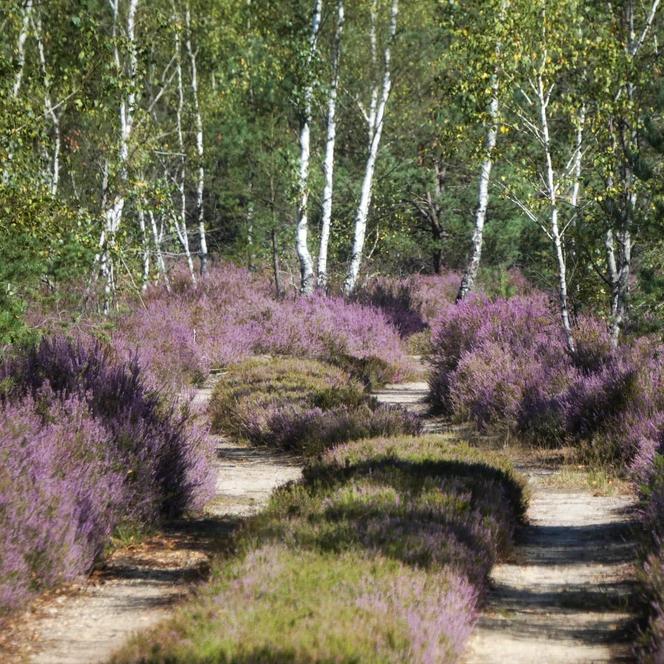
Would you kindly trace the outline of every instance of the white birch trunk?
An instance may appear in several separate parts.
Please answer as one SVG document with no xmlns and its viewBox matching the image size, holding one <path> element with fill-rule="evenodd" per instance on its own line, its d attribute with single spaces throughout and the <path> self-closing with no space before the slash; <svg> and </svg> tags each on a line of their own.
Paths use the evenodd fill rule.
<svg viewBox="0 0 664 664">
<path fill-rule="evenodd" d="M 170 292 L 170 283 L 162 251 L 162 239 L 163 233 L 160 233 L 153 211 L 149 211 L 148 215 L 150 219 L 152 234 L 155 250 L 157 268 L 160 274 L 162 275 L 167 291 Z"/>
<path fill-rule="evenodd" d="M 141 231 L 142 243 L 142 253 L 143 269 L 142 274 L 141 289 L 143 292 L 147 289 L 149 282 L 151 257 L 150 248 L 150 244 L 147 231 L 145 219 L 145 214 L 143 209 L 139 206 L 138 213 L 139 227 Z"/>
<path fill-rule="evenodd" d="M 573 333 L 570 315 L 566 271 L 566 263 L 561 233 L 559 223 L 559 208 L 556 178 L 551 153 L 551 146 L 547 108 L 550 100 L 551 90 L 545 92 L 541 73 L 537 80 L 537 95 L 540 115 L 541 135 L 542 145 L 544 149 L 546 165 L 546 185 L 550 208 L 550 234 L 554 247 L 558 271 L 558 288 L 560 312 L 568 349 L 573 354 L 576 348 Z"/>
<path fill-rule="evenodd" d="M 119 108 L 120 136 L 118 155 L 118 182 L 114 193 L 107 202 L 103 211 L 104 225 L 104 248 L 102 252 L 102 272 L 105 278 L 103 313 L 108 314 L 115 292 L 113 261 L 113 253 L 115 249 L 115 239 L 121 223 L 126 200 L 124 190 L 128 181 L 129 147 L 133 129 L 136 104 L 136 85 L 138 65 L 135 30 L 135 20 L 139 2 L 135 0 L 129 0 L 126 21 L 126 36 L 129 53 L 128 57 L 127 74 L 129 81 L 128 90 L 121 100 Z M 113 25 L 112 32 L 116 70 L 120 74 L 123 70 L 117 39 L 120 0 L 109 0 L 113 13 Z"/>
<path fill-rule="evenodd" d="M 32 0 L 27 0 L 22 12 L 21 26 L 17 41 L 17 57 L 18 65 L 14 80 L 12 87 L 12 94 L 13 98 L 17 98 L 21 90 L 25 66 L 25 61 L 26 43 L 29 33 L 33 4 Z M 10 166 L 13 160 L 13 151 L 10 146 L 7 156 L 6 162 L 3 166 L 2 177 L 5 183 L 9 182 L 10 176 Z"/>
<path fill-rule="evenodd" d="M 25 66 L 26 52 L 26 42 L 28 37 L 31 18 L 33 7 L 33 0 L 27 0 L 23 9 L 22 21 L 17 43 L 17 57 L 18 67 L 16 72 L 12 89 L 12 94 L 14 98 L 18 97 L 22 84 Z"/>
<path fill-rule="evenodd" d="M 184 108 L 184 87 L 181 56 L 182 48 L 180 31 L 178 27 L 175 32 L 175 55 L 178 101 L 176 111 L 176 130 L 180 156 L 180 166 L 177 179 L 177 184 L 179 199 L 179 215 L 174 215 L 174 223 L 177 235 L 183 249 L 192 281 L 195 286 L 197 282 L 194 266 L 189 244 L 187 221 L 186 176 L 186 150 L 182 123 Z M 174 12 L 174 20 L 177 24 L 177 16 Z"/>
<path fill-rule="evenodd" d="M 361 266 L 366 235 L 366 228 L 372 193 L 373 180 L 380 142 L 384 124 L 386 107 L 389 97 L 392 83 L 391 74 L 391 47 L 396 34 L 398 11 L 398 0 L 392 0 L 391 6 L 389 34 L 384 54 L 384 71 L 380 98 L 374 110 L 370 107 L 369 121 L 370 143 L 360 198 L 355 218 L 355 228 L 351 259 L 344 286 L 344 292 L 348 295 L 352 293 L 356 286 Z M 375 43 L 375 21 L 372 16 L 372 43 Z M 372 108 L 375 96 L 372 92 Z"/>
<path fill-rule="evenodd" d="M 298 199 L 296 238 L 296 248 L 300 266 L 300 291 L 304 294 L 309 294 L 313 291 L 314 283 L 313 261 L 308 246 L 308 208 L 309 188 L 308 184 L 310 160 L 310 130 L 312 110 L 313 85 L 311 81 L 305 85 L 299 140 L 300 146 L 300 157 L 298 181 Z M 309 45 L 309 54 L 307 60 L 307 71 L 310 67 L 315 56 L 320 28 L 322 5 L 322 0 L 314 0 L 312 23 Z"/>
<path fill-rule="evenodd" d="M 53 105 L 50 91 L 51 83 L 51 79 L 48 73 L 45 51 L 43 41 L 42 26 L 40 14 L 38 12 L 33 22 L 37 44 L 37 48 L 44 89 L 44 116 L 51 121 L 53 129 L 53 146 L 50 158 L 49 177 L 49 187 L 51 195 L 55 196 L 58 190 L 60 175 L 61 136 L 60 123 L 60 117 Z"/>
<path fill-rule="evenodd" d="M 479 182 L 478 201 L 475 217 L 475 223 L 472 238 L 471 253 L 457 295 L 456 302 L 462 301 L 473 289 L 480 267 L 483 242 L 483 233 L 489 201 L 489 191 L 490 179 L 493 163 L 493 153 L 497 142 L 499 105 L 497 77 L 494 73 L 493 82 L 494 96 L 491 100 L 489 108 L 490 125 L 487 131 L 485 143 L 485 157 L 481 167 Z"/>
<path fill-rule="evenodd" d="M 332 60 L 332 78 L 328 101 L 326 150 L 324 164 L 324 187 L 322 203 L 322 212 L 321 233 L 318 260 L 318 288 L 326 289 L 328 280 L 327 269 L 328 249 L 331 225 L 334 173 L 334 160 L 336 136 L 336 109 L 340 70 L 341 41 L 345 17 L 344 12 L 344 0 L 337 0 L 337 18 Z"/>
<path fill-rule="evenodd" d="M 204 205 L 205 170 L 204 165 L 204 139 L 202 115 L 199 100 L 197 61 L 196 53 L 192 47 L 190 7 L 188 1 L 185 8 L 186 38 L 185 43 L 189 59 L 191 78 L 191 86 L 196 132 L 196 146 L 198 163 L 196 193 L 196 219 L 198 224 L 200 273 L 202 277 L 207 272 L 208 252 L 205 221 Z"/>
<path fill-rule="evenodd" d="M 464 300 L 473 289 L 480 268 L 483 243 L 483 234 L 489 202 L 489 191 L 494 152 L 497 140 L 499 120 L 499 95 L 498 62 L 502 49 L 502 44 L 499 38 L 496 43 L 495 52 L 496 63 L 491 79 L 492 98 L 489 103 L 489 121 L 485 141 L 485 154 L 480 171 L 478 191 L 478 204 L 476 208 L 470 255 L 462 279 L 456 299 L 457 302 Z M 504 21 L 507 8 L 508 0 L 503 0 L 500 6 L 498 22 Z"/>
</svg>

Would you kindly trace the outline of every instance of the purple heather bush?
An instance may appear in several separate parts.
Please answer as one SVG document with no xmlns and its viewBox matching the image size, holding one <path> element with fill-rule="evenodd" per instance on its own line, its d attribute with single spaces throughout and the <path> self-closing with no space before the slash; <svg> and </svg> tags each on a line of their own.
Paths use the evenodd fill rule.
<svg viewBox="0 0 664 664">
<path fill-rule="evenodd" d="M 39 589 L 88 571 L 105 546 L 114 528 L 122 522 L 151 526 L 163 519 L 201 508 L 211 495 L 210 440 L 205 431 L 192 425 L 186 408 L 177 407 L 146 386 L 137 362 L 117 363 L 98 342 L 57 337 L 43 339 L 38 346 L 7 358 L 0 367 L 0 526 L 3 536 L 0 546 L 0 611 L 15 607 Z"/>
<path fill-rule="evenodd" d="M 420 419 L 402 408 L 378 405 L 366 392 L 363 386 L 342 369 L 314 360 L 287 358 L 252 359 L 229 367 L 215 388 L 210 404 L 213 430 L 261 445 L 274 446 L 307 454 L 317 454 L 331 445 L 358 438 L 419 432 L 421 427 Z"/>
<path fill-rule="evenodd" d="M 640 575 L 649 621 L 642 639 L 640 655 L 646 661 L 659 661 L 664 655 L 664 457 L 664 347 L 656 340 L 645 338 L 630 340 L 613 349 L 605 324 L 589 316 L 578 317 L 575 328 L 576 351 L 567 353 L 554 306 L 540 293 L 533 294 L 494 301 L 475 296 L 460 304 L 444 307 L 433 325 L 431 399 L 435 408 L 460 419 L 471 419 L 481 428 L 499 426 L 514 430 L 524 439 L 538 445 L 574 444 L 589 463 L 612 466 L 635 481 L 641 497 L 640 517 L 644 534 Z"/>
<path fill-rule="evenodd" d="M 211 268 L 208 275 L 195 287 L 185 277 L 174 277 L 170 294 L 162 287 L 151 289 L 145 296 L 145 306 L 133 310 L 118 321 L 118 329 L 113 336 L 113 345 L 122 357 L 127 358 L 138 352 L 140 362 L 159 384 L 167 384 L 179 389 L 185 384 L 202 380 L 212 368 L 219 368 L 256 354 L 289 355 L 323 360 L 344 366 L 368 382 L 396 379 L 408 369 L 408 363 L 401 347 L 399 336 L 382 312 L 376 308 L 318 294 L 308 298 L 288 297 L 278 300 L 272 297 L 269 280 L 229 263 Z"/>
<path fill-rule="evenodd" d="M 457 273 L 447 272 L 440 275 L 413 275 L 402 278 L 396 278 L 383 276 L 375 277 L 359 288 L 355 296 L 358 301 L 378 308 L 383 311 L 392 325 L 396 327 L 403 337 L 408 337 L 426 329 L 444 305 L 454 302 L 461 278 Z"/>
</svg>

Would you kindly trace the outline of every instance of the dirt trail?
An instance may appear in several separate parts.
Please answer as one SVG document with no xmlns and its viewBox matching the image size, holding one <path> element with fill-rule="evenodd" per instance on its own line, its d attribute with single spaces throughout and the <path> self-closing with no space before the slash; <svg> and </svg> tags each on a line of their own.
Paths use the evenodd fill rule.
<svg viewBox="0 0 664 664">
<path fill-rule="evenodd" d="M 133 633 L 156 623 L 165 617 L 174 603 L 186 597 L 195 581 L 206 577 L 210 553 L 228 538 L 240 518 L 258 511 L 267 501 L 274 488 L 301 475 L 301 469 L 295 458 L 261 449 L 242 447 L 217 438 L 217 478 L 216 495 L 204 519 L 176 524 L 162 536 L 150 538 L 139 546 L 122 550 L 109 559 L 102 570 L 82 585 L 69 587 L 63 593 L 40 600 L 17 626 L 17 650 L 6 656 L 0 649 L 0 660 L 46 664 L 92 664 L 105 661 Z M 212 390 L 209 385 L 195 394 L 195 401 L 204 406 Z"/>
<path fill-rule="evenodd" d="M 628 538 L 629 514 L 634 499 L 627 496 L 598 496 L 585 489 L 565 490 L 557 488 L 551 480 L 557 469 L 522 463 L 515 457 L 516 467 L 527 477 L 531 492 L 528 523 L 519 533 L 513 560 L 495 567 L 492 576 L 492 590 L 468 648 L 466 664 L 503 663 L 567 664 L 631 660 L 626 630 L 632 616 L 629 606 L 632 584 L 634 549 Z M 413 383 L 388 386 L 376 395 L 385 403 L 399 403 L 421 412 L 425 409 L 426 383 Z M 441 431 L 441 422 L 428 421 L 428 431 Z"/>
</svg>

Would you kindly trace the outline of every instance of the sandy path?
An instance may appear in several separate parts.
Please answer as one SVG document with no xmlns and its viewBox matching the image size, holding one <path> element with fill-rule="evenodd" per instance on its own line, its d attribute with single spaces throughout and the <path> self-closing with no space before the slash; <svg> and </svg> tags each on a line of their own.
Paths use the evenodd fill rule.
<svg viewBox="0 0 664 664">
<path fill-rule="evenodd" d="M 205 577 L 212 550 L 224 542 L 240 518 L 256 512 L 265 504 L 274 488 L 301 475 L 297 459 L 262 449 L 240 447 L 218 438 L 217 482 L 215 499 L 209 507 L 207 518 L 175 525 L 163 536 L 153 538 L 133 549 L 121 551 L 111 557 L 100 574 L 80 586 L 68 588 L 65 593 L 39 601 L 19 628 L 19 651 L 9 656 L 0 651 L 0 661 L 31 662 L 35 664 L 92 664 L 104 661 L 135 632 L 155 624 L 166 616 L 172 604 L 186 597 L 195 581 Z M 209 398 L 210 386 L 196 393 L 196 401 L 204 404 Z"/>
<path fill-rule="evenodd" d="M 626 496 L 597 496 L 586 490 L 560 490 L 547 480 L 556 470 L 535 465 L 523 465 L 515 458 L 516 465 L 528 479 L 532 494 L 528 515 L 528 525 L 521 529 L 513 559 L 494 568 L 492 575 L 492 588 L 484 611 L 469 644 L 466 664 L 511 663 L 566 664 L 617 661 L 630 661 L 630 649 L 626 637 L 626 629 L 632 616 L 629 607 L 633 571 L 630 565 L 634 558 L 634 549 L 628 538 L 629 512 L 634 500 Z M 384 403 L 399 403 L 419 412 L 425 411 L 426 383 L 390 385 L 376 395 Z M 441 423 L 430 419 L 426 426 L 429 431 L 441 431 Z"/>
</svg>

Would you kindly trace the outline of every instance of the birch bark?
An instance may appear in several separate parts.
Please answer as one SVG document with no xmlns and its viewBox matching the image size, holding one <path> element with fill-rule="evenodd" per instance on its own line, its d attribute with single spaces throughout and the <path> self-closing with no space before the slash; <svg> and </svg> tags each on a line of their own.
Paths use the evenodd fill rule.
<svg viewBox="0 0 664 664">
<path fill-rule="evenodd" d="M 175 29 L 175 60 L 178 96 L 176 111 L 176 129 L 179 151 L 179 170 L 177 178 L 177 185 L 179 197 L 179 215 L 174 215 L 174 222 L 176 233 L 183 249 L 192 281 L 195 286 L 197 281 L 192 257 L 189 244 L 187 220 L 186 173 L 187 168 L 186 149 L 183 130 L 183 118 L 185 99 L 182 66 L 182 49 L 180 27 Z M 178 23 L 174 2 L 174 22 Z"/>
<path fill-rule="evenodd" d="M 381 91 L 376 84 L 372 90 L 371 105 L 368 117 L 369 135 L 369 149 L 365 169 L 360 198 L 355 218 L 355 227 L 351 258 L 349 267 L 344 285 L 344 292 L 348 295 L 352 293 L 356 286 L 361 266 L 366 235 L 367 219 L 371 201 L 374 175 L 380 142 L 384 124 L 386 108 L 392 86 L 391 69 L 391 48 L 396 35 L 398 11 L 398 0 L 392 0 L 390 15 L 389 33 L 384 52 L 384 69 Z M 376 41 L 376 5 L 375 0 L 372 4 L 372 19 L 371 38 L 372 46 Z"/>
<path fill-rule="evenodd" d="M 544 151 L 546 166 L 546 188 L 550 206 L 550 233 L 554 248 L 558 271 L 558 289 L 560 312 L 568 349 L 572 354 L 576 348 L 571 321 L 567 284 L 566 263 L 559 221 L 558 187 L 551 152 L 551 144 L 547 109 L 550 101 L 551 91 L 545 92 L 542 76 L 540 72 L 537 81 L 537 96 L 540 116 L 542 144 Z M 546 52 L 542 61 L 546 63 Z"/>
<path fill-rule="evenodd" d="M 300 146 L 300 157 L 298 181 L 298 199 L 296 237 L 296 248 L 300 266 L 300 291 L 304 294 L 313 293 L 314 283 L 313 261 L 308 246 L 308 215 L 310 152 L 310 139 L 313 92 L 313 80 L 309 79 L 304 88 L 304 97 L 301 115 L 299 140 Z M 314 0 L 309 46 L 307 58 L 306 75 L 310 77 L 309 71 L 315 57 L 320 29 L 322 8 L 322 0 Z"/>
<path fill-rule="evenodd" d="M 489 189 L 499 125 L 499 86 L 498 63 L 502 49 L 502 42 L 497 38 L 495 50 L 495 64 L 491 79 L 492 97 L 489 104 L 488 111 L 489 124 L 485 140 L 485 154 L 480 171 L 478 194 L 478 204 L 476 209 L 474 227 L 471 244 L 471 251 L 457 295 L 456 302 L 462 301 L 473 289 L 480 268 L 483 242 L 483 234 L 489 202 Z M 498 20 L 499 24 L 504 21 L 509 1 L 503 0 L 500 6 Z"/>
<path fill-rule="evenodd" d="M 35 35 L 37 42 L 37 48 L 44 90 L 44 116 L 51 121 L 53 129 L 53 144 L 52 153 L 50 159 L 49 188 L 52 195 L 55 196 L 58 190 L 60 175 L 61 136 L 60 123 L 60 117 L 57 110 L 54 108 L 50 92 L 51 86 L 51 78 L 48 71 L 43 39 L 42 22 L 38 12 L 34 19 L 33 23 Z"/>
<path fill-rule="evenodd" d="M 324 187 L 322 203 L 322 212 L 321 233 L 318 260 L 318 288 L 326 289 L 328 277 L 327 272 L 328 249 L 331 225 L 333 191 L 334 177 L 333 179 L 336 135 L 336 110 L 340 71 L 341 42 L 345 18 L 344 11 L 344 0 L 338 0 L 336 26 L 332 58 L 332 77 L 328 101 L 326 150 L 324 164 Z"/>
<path fill-rule="evenodd" d="M 208 249 L 205 220 L 204 201 L 205 178 L 204 153 L 204 139 L 202 113 L 200 108 L 197 60 L 197 55 L 192 46 L 191 31 L 191 19 L 189 2 L 186 3 L 185 10 L 186 38 L 185 43 L 190 65 L 191 87 L 196 133 L 196 147 L 198 163 L 197 172 L 196 197 L 196 205 L 195 212 L 198 225 L 200 273 L 203 277 L 207 271 Z"/>
<path fill-rule="evenodd" d="M 102 232 L 103 244 L 101 263 L 103 276 L 105 281 L 103 310 L 105 314 L 109 313 L 115 290 L 113 255 L 115 248 L 115 238 L 120 226 L 126 199 L 125 189 L 128 181 L 129 145 L 133 129 L 136 104 L 136 89 L 138 65 L 135 30 L 135 23 L 139 0 L 129 0 L 127 10 L 125 27 L 128 52 L 127 75 L 128 80 L 127 91 L 122 94 L 119 109 L 120 133 L 118 155 L 118 176 L 113 195 L 106 192 L 106 202 L 102 211 L 104 222 L 104 228 Z M 115 65 L 119 76 L 124 70 L 119 50 L 118 39 L 120 0 L 109 0 L 113 15 L 112 33 Z"/>
</svg>

